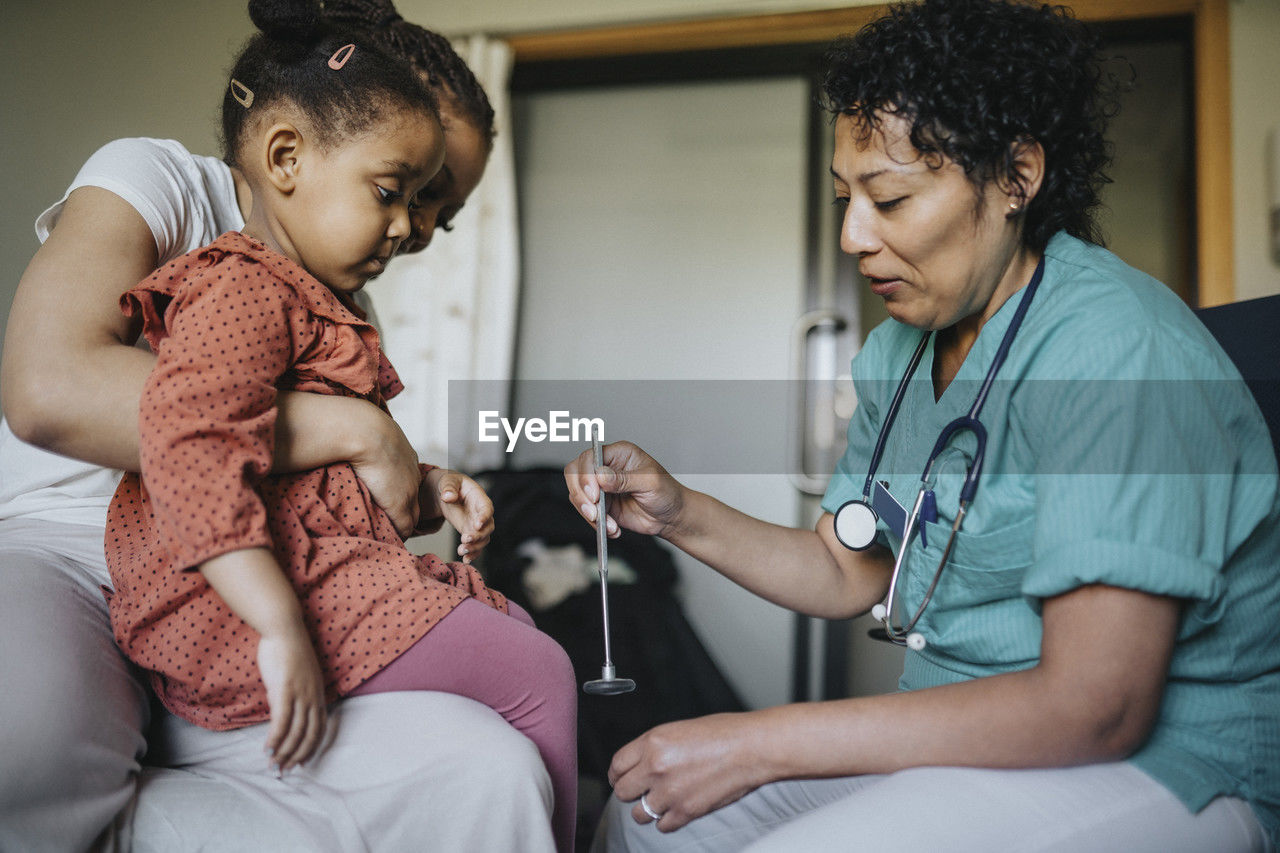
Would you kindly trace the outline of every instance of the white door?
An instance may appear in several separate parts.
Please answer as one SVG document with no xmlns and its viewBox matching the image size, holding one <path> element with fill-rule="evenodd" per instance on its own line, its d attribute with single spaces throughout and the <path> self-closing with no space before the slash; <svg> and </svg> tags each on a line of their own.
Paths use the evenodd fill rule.
<svg viewBox="0 0 1280 853">
<path fill-rule="evenodd" d="M 524 279 L 516 363 L 516 408 L 520 413 L 570 409 L 576 414 L 606 412 L 606 440 L 629 438 L 646 447 L 681 480 L 753 515 L 782 525 L 800 522 L 800 498 L 787 477 L 789 339 L 794 321 L 804 310 L 807 135 L 813 107 L 806 79 L 799 77 L 549 91 L 514 98 Z M 761 707 L 791 700 L 792 614 L 758 599 L 682 554 L 680 596 L 690 620 L 726 676 L 750 706 Z M 516 465 L 563 465 L 582 445 L 523 443 L 514 453 Z M 629 640 L 615 635 L 615 648 Z"/>
</svg>

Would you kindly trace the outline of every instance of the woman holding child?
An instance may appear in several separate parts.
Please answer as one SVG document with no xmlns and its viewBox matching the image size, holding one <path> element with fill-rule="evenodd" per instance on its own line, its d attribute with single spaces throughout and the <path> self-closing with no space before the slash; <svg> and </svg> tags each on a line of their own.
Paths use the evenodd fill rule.
<svg viewBox="0 0 1280 853">
<path fill-rule="evenodd" d="M 148 831 L 180 832 L 169 844 L 193 848 L 234 828 L 265 846 L 321 848 L 357 839 L 379 848 L 429 836 L 444 845 L 552 849 L 547 773 L 530 742 L 480 704 L 441 694 L 382 694 L 337 705 L 337 740 L 286 787 L 270 786 L 261 755 L 263 735 L 250 728 L 216 737 L 166 715 L 159 721 L 161 760 L 198 771 L 198 775 L 148 769 L 133 805 L 147 716 L 147 695 L 114 646 L 99 585 L 108 583 L 101 547 L 105 510 L 121 470 L 139 470 L 138 400 L 154 357 L 130 345 L 139 328 L 119 311 L 118 298 L 161 264 L 244 224 L 253 197 L 243 172 L 164 140 L 123 140 L 105 147 L 88 162 L 64 198 L 41 217 L 38 228 L 45 242 L 24 276 L 10 317 L 4 362 L 5 433 L 0 440 L 0 641 L 6 683 L 26 685 L 0 696 L 0 750 L 7 768 L 0 786 L 0 848 L 66 850 L 116 842 L 144 847 Z M 276 471 L 297 471 L 347 460 L 401 534 L 438 525 L 441 506 L 458 506 L 466 555 L 484 547 L 488 528 L 488 501 L 467 477 L 439 470 L 427 484 L 407 440 L 376 403 L 354 397 L 288 392 L 278 395 L 273 464 Z M 479 180 L 489 151 L 493 114 L 475 78 L 441 37 L 401 20 L 388 2 L 324 3 L 327 22 L 359 29 L 426 79 L 440 105 L 445 165 L 416 194 L 402 251 L 420 250 L 456 213 Z M 507 821 L 478 822 L 473 817 L 497 796 L 505 800 Z M 342 810 L 327 805 L 334 791 L 342 796 Z"/>
</svg>

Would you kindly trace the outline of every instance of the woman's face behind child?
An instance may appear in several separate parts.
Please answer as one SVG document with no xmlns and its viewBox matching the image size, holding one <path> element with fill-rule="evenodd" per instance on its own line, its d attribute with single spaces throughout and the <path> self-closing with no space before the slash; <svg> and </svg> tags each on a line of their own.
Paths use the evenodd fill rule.
<svg viewBox="0 0 1280 853">
<path fill-rule="evenodd" d="M 291 190 L 282 194 L 275 216 L 279 249 L 331 289 L 343 293 L 354 292 L 385 269 L 385 265 L 411 233 L 409 203 L 440 169 L 445 152 L 442 128 L 431 116 L 405 112 L 394 116 L 362 136 L 341 140 L 324 149 L 303 141 L 298 147 Z"/>
<path fill-rule="evenodd" d="M 401 253 L 414 253 L 425 249 L 431 242 L 436 230 L 452 230 L 452 222 L 480 181 L 485 169 L 491 150 L 491 144 L 487 136 L 471 121 L 446 102 L 441 103 L 441 116 L 445 131 L 446 154 L 444 164 L 438 173 L 418 195 L 413 217 L 414 233 L 401 247 Z"/>
</svg>

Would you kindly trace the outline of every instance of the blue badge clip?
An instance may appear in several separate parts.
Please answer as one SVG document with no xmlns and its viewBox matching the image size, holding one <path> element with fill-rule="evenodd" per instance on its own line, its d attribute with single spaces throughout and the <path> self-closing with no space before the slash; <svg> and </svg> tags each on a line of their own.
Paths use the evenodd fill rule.
<svg viewBox="0 0 1280 853">
<path fill-rule="evenodd" d="M 918 520 L 921 548 L 928 548 L 925 523 L 936 523 L 938 517 L 935 493 L 931 488 L 924 493 Z"/>
</svg>

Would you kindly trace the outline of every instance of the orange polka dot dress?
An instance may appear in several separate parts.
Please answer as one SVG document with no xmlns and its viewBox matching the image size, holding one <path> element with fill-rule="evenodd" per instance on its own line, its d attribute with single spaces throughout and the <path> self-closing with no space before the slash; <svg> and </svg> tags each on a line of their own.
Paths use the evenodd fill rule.
<svg viewBox="0 0 1280 853">
<path fill-rule="evenodd" d="M 122 297 L 124 313 L 139 317 L 158 362 L 144 388 L 140 414 L 142 475 L 125 475 L 111 502 L 105 538 L 107 564 L 116 590 L 107 596 L 115 638 L 128 657 L 150 672 L 155 693 L 173 713 L 208 729 L 228 729 L 268 720 L 270 711 L 256 664 L 258 634 L 231 611 L 196 569 L 203 562 L 230 550 L 269 547 L 298 594 L 324 676 L 329 700 L 345 695 L 413 645 L 458 604 L 470 596 L 506 613 L 505 597 L 487 588 L 472 566 L 410 555 L 386 514 L 376 506 L 349 464 L 336 464 L 297 474 L 270 476 L 278 391 L 293 390 L 362 397 L 379 405 L 402 388 L 370 324 L 302 268 L 238 232 L 228 232 L 204 248 L 169 263 Z"/>
</svg>

